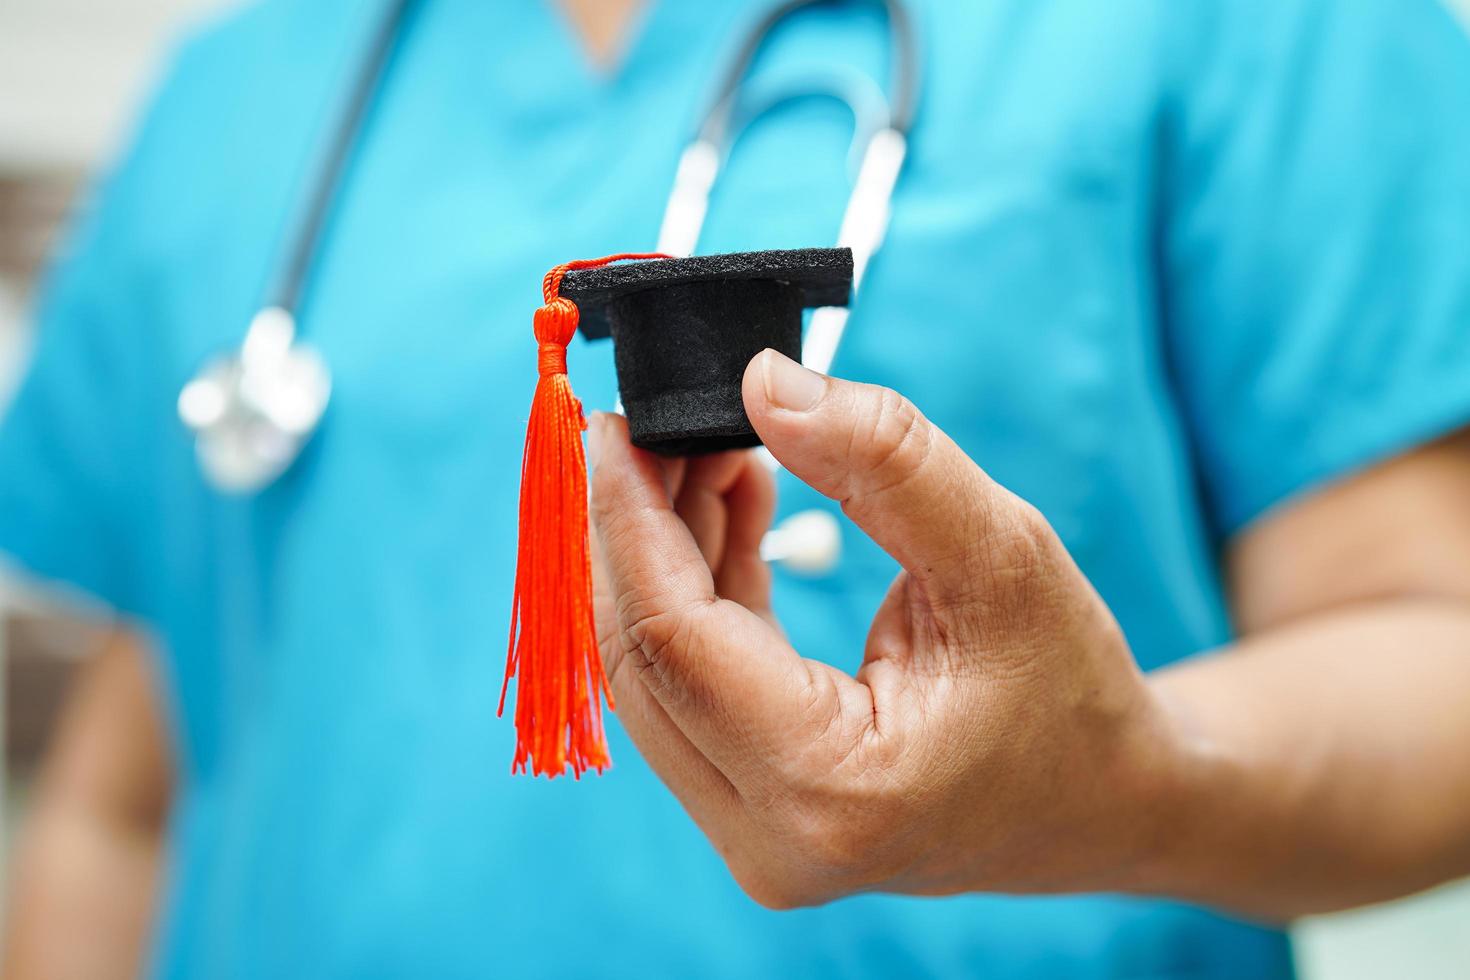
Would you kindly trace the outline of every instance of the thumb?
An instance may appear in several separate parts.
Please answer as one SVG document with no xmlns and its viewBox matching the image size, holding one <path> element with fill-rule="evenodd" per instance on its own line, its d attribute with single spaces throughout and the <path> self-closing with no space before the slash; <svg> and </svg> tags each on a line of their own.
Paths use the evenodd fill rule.
<svg viewBox="0 0 1470 980">
<path fill-rule="evenodd" d="M 851 519 L 932 592 L 951 595 L 973 594 L 977 584 L 995 572 L 994 559 L 1013 550 L 993 547 L 1040 520 L 1030 506 L 991 480 L 950 438 L 924 417 L 908 400 L 890 389 L 835 379 L 813 372 L 769 348 L 752 359 L 743 376 L 743 399 L 752 424 L 772 454 L 797 477 L 840 504 Z"/>
</svg>

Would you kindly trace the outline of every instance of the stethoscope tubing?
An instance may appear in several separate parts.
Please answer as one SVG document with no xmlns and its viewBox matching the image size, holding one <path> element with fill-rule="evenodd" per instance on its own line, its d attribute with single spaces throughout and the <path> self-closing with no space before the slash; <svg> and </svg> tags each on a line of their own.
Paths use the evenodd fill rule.
<svg viewBox="0 0 1470 980">
<path fill-rule="evenodd" d="M 179 415 L 196 434 L 201 465 L 221 490 L 250 493 L 269 484 L 288 467 L 317 424 L 331 390 L 331 377 L 321 356 L 299 341 L 297 319 L 322 248 L 323 233 L 333 206 L 343 192 L 344 175 L 382 87 L 414 0 L 386 0 L 368 39 L 367 46 L 289 236 L 285 257 L 236 353 L 212 362 L 180 392 Z M 864 101 L 836 86 L 825 92 L 846 102 L 854 112 L 854 140 L 862 144 L 857 173 L 844 212 L 837 243 L 854 250 L 854 295 L 887 229 L 890 199 L 906 154 L 908 132 L 917 109 L 920 70 L 912 22 L 904 0 L 879 0 L 886 12 L 893 48 L 893 76 L 881 127 L 865 121 L 878 114 Z M 710 196 L 731 144 L 765 109 L 739 116 L 746 77 L 767 41 L 786 19 L 810 7 L 838 0 L 787 0 L 771 10 L 748 32 L 689 145 L 681 154 L 660 231 L 658 252 L 692 255 L 707 214 Z M 828 308 L 813 312 L 802 359 L 809 367 L 826 373 L 839 347 L 847 321 L 847 308 Z M 265 442 L 274 448 L 251 474 L 245 447 Z M 303 392 L 288 393 L 292 376 L 308 387 Z M 232 459 L 223 476 L 219 460 Z M 280 399 L 260 393 L 283 392 Z"/>
<path fill-rule="evenodd" d="M 414 0 L 388 0 L 373 30 L 366 53 L 353 80 L 339 119 L 319 164 L 293 235 L 286 258 L 274 283 L 266 306 L 284 310 L 295 317 L 321 246 L 322 235 L 334 202 L 342 194 L 345 171 L 365 128 L 367 118 L 385 81 L 388 65 L 404 32 L 403 27 Z"/>
<path fill-rule="evenodd" d="M 730 128 L 740 90 L 758 55 L 783 22 L 807 8 L 834 3 L 840 0 L 787 0 L 766 13 L 748 33 L 726 73 L 699 127 L 697 139 L 718 147 L 730 143 Z M 906 135 L 911 127 L 917 108 L 920 74 L 920 62 L 912 19 L 904 0 L 879 0 L 885 8 L 893 49 L 892 57 L 894 73 L 891 88 L 889 126 Z"/>
</svg>

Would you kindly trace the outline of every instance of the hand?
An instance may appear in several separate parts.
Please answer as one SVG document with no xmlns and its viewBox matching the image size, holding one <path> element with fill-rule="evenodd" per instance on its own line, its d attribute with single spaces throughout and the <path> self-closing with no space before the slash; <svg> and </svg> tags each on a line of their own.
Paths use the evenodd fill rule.
<svg viewBox="0 0 1470 980">
<path fill-rule="evenodd" d="M 831 498 L 903 567 L 873 621 L 857 676 L 799 656 L 785 640 L 769 609 L 770 576 L 757 551 L 775 502 L 772 478 L 748 452 L 668 461 L 631 447 L 623 419 L 600 414 L 592 421 L 595 617 L 620 717 L 645 756 L 717 848 L 744 889 L 765 906 L 793 908 L 869 889 L 933 895 L 973 890 L 1034 891 L 1118 888 L 1150 853 L 1170 741 L 1166 726 L 1114 620 L 1039 512 L 992 480 L 906 400 L 886 389 L 823 378 L 768 350 L 747 366 L 743 394 L 749 417 L 770 450 L 793 474 Z"/>
</svg>

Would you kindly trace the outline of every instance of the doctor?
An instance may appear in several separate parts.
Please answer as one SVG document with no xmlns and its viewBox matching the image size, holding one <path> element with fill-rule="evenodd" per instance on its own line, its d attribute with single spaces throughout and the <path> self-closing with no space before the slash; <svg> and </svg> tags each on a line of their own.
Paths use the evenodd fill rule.
<svg viewBox="0 0 1470 980">
<path fill-rule="evenodd" d="M 665 467 L 630 449 L 618 419 L 594 421 L 600 627 L 621 702 L 610 773 L 578 782 L 510 778 L 511 726 L 494 718 L 514 561 L 515 479 L 535 357 L 528 324 L 541 274 L 554 262 L 650 245 L 682 142 L 732 41 L 767 3 L 424 0 L 413 8 L 334 203 L 298 314 L 300 329 L 333 368 L 332 404 L 301 459 L 259 495 L 224 496 L 205 483 L 174 409 L 183 382 L 237 340 L 260 300 L 305 177 L 379 11 L 359 0 L 267 0 L 202 33 L 181 50 L 134 144 L 79 222 L 46 293 L 34 366 L 0 433 L 0 547 L 25 568 L 106 600 L 126 624 L 79 682 L 20 847 L 6 943 L 6 975 L 314 976 L 701 976 L 1290 977 L 1289 943 L 1268 921 L 1405 892 L 1466 871 L 1470 683 L 1470 343 L 1470 131 L 1455 121 L 1470 93 L 1470 43 L 1437 0 L 1288 0 L 914 3 L 928 74 L 887 244 L 870 269 L 830 379 L 763 355 L 746 371 L 746 407 L 787 471 L 776 486 L 741 455 Z M 702 250 L 826 245 L 842 209 L 850 121 L 821 101 L 787 105 L 741 141 L 712 203 Z M 863 5 L 834 4 L 784 29 L 756 71 L 774 85 L 832 57 L 883 75 L 882 19 Z M 840 506 L 851 516 L 833 575 L 770 574 L 752 550 L 771 517 Z M 571 353 L 575 388 L 590 408 L 615 403 L 609 351 L 578 344 Z"/>
</svg>

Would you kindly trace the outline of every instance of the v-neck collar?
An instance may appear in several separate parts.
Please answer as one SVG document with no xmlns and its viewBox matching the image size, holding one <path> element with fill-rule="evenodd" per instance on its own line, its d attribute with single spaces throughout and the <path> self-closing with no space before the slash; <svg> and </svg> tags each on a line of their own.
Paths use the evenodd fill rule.
<svg viewBox="0 0 1470 980">
<path fill-rule="evenodd" d="M 680 55 L 704 59 L 712 53 L 716 60 L 706 65 L 706 72 L 718 71 L 727 48 L 732 54 L 738 36 L 753 19 L 750 12 L 769 6 L 774 0 L 647 0 L 628 26 L 617 58 L 604 68 L 596 65 L 572 23 L 554 0 L 532 0 L 537 32 L 546 39 L 547 51 L 575 82 L 576 87 L 591 95 L 613 92 L 651 68 L 666 67 Z"/>
<path fill-rule="evenodd" d="M 644 0 L 626 24 L 621 36 L 616 42 L 614 56 L 607 64 L 600 64 L 594 59 L 585 39 L 557 0 L 542 0 L 538 5 L 548 21 L 549 29 L 557 35 L 557 45 L 564 50 L 567 63 L 576 63 L 578 71 L 590 85 L 601 86 L 613 86 L 636 61 L 661 8 L 667 6 L 659 0 Z"/>
</svg>

